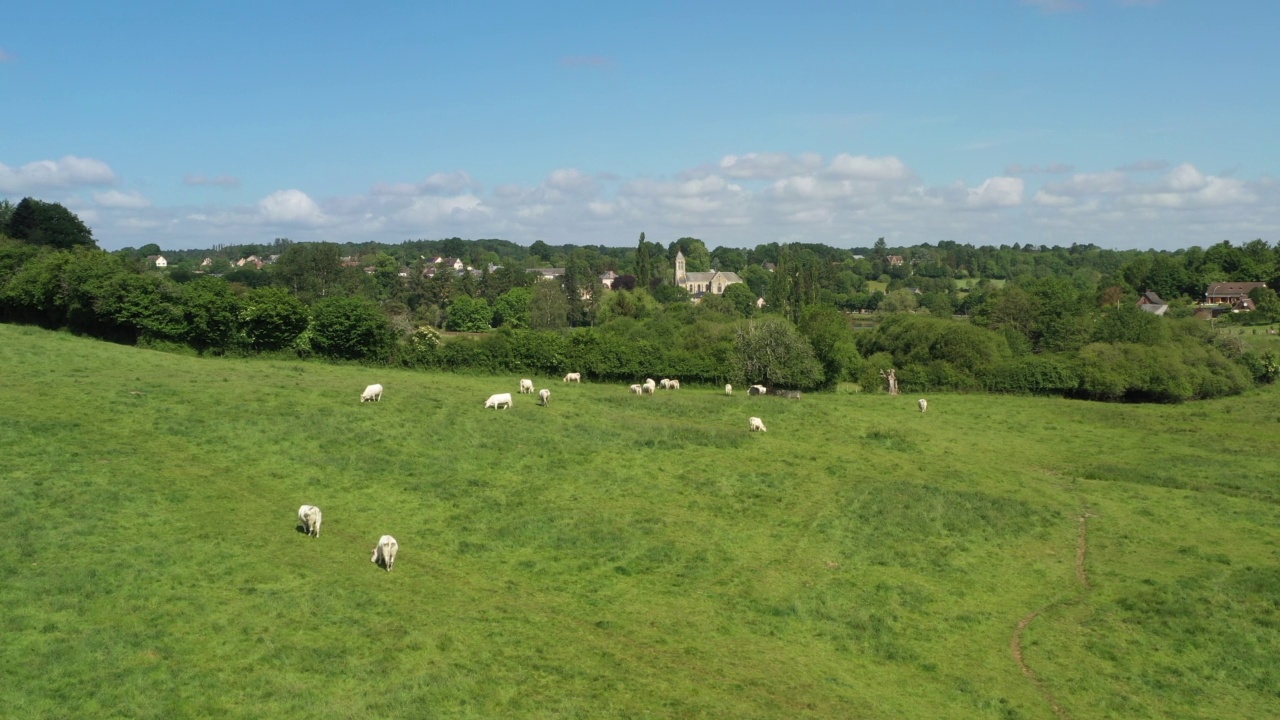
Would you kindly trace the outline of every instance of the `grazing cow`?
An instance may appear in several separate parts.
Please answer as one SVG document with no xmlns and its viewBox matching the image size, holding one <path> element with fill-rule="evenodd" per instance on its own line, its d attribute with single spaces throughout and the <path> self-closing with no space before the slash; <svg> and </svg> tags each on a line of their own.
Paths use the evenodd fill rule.
<svg viewBox="0 0 1280 720">
<path fill-rule="evenodd" d="M 322 516 L 320 509 L 312 505 L 302 505 L 298 511 L 298 515 L 299 521 L 307 535 L 318 538 L 321 526 Z"/>
<path fill-rule="evenodd" d="M 650 394 L 654 394 L 656 390 L 656 385 L 652 379 L 648 379 L 642 386 L 643 392 Z"/>
<path fill-rule="evenodd" d="M 521 379 L 519 385 L 519 394 L 534 393 L 534 386 L 532 380 L 528 379 Z"/>
<path fill-rule="evenodd" d="M 680 381 L 673 379 L 668 381 L 667 389 L 676 390 L 680 389 Z"/>
<path fill-rule="evenodd" d="M 361 402 L 370 401 L 380 401 L 383 391 L 383 386 L 380 384 L 373 384 L 366 387 L 361 396 L 360 400 Z"/>
<path fill-rule="evenodd" d="M 918 400 L 918 405 L 920 412 L 924 413 L 927 410 L 928 404 L 927 400 L 922 398 Z"/>
<path fill-rule="evenodd" d="M 726 384 L 725 387 L 725 394 L 731 396 L 733 391 L 732 385 L 730 384 Z"/>
<path fill-rule="evenodd" d="M 392 570 L 398 549 L 398 543 L 395 538 L 389 535 L 382 535 L 379 540 L 373 551 L 371 562 L 378 564 L 385 568 L 389 572 Z"/>
<path fill-rule="evenodd" d="M 669 389 L 669 386 L 672 381 L 668 379 L 664 378 L 659 381 L 658 386 L 664 389 Z"/>
<path fill-rule="evenodd" d="M 549 406 L 550 390 L 545 388 L 539 392 L 539 405 L 545 407 Z"/>
<path fill-rule="evenodd" d="M 575 373 L 569 373 L 564 376 L 563 382 L 572 382 L 581 383 L 581 373 L 573 372 Z"/>
<path fill-rule="evenodd" d="M 749 420 L 749 431 L 756 431 L 765 432 L 766 429 L 761 419 L 757 417 L 751 417 Z"/>
<path fill-rule="evenodd" d="M 749 389 L 749 395 L 765 395 L 768 391 L 766 387 L 762 385 L 752 385 Z"/>
<path fill-rule="evenodd" d="M 629 393 L 641 394 L 643 390 L 643 386 L 639 384 L 633 384 L 629 386 Z"/>
<path fill-rule="evenodd" d="M 485 409 L 492 407 L 496 409 L 500 409 L 504 406 L 509 409 L 513 403 L 511 393 L 501 393 L 490 396 L 486 401 L 484 407 Z"/>
</svg>

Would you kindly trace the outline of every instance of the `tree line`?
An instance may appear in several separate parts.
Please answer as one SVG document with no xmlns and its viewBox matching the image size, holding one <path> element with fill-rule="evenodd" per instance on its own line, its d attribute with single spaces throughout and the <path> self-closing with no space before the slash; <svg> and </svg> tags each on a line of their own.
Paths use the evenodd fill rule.
<svg viewBox="0 0 1280 720">
<path fill-rule="evenodd" d="M 276 242 L 165 253 L 171 266 L 161 272 L 145 260 L 159 247 L 100 251 L 87 227 L 61 205 L 25 199 L 16 206 L 0 201 L 0 320 L 63 328 L 116 341 L 221 354 L 277 353 L 460 371 L 557 375 L 570 370 L 621 383 L 657 374 L 705 383 L 748 382 L 808 390 L 855 382 L 866 390 L 880 389 L 879 371 L 892 366 L 904 391 L 947 389 L 1051 394 L 1109 400 L 1176 401 L 1235 393 L 1277 376 L 1276 356 L 1251 350 L 1190 314 L 1206 280 L 1276 280 L 1280 251 L 1261 241 L 1166 252 L 1113 251 L 1093 247 L 975 247 L 950 243 L 891 249 L 882 239 L 864 250 L 795 243 L 709 250 L 701 240 L 683 237 L 664 246 L 641 237 L 634 247 L 519 245 L 500 240 L 409 241 L 398 245 Z M 695 302 L 673 282 L 675 252 L 684 253 L 689 271 L 732 270 L 745 281 Z M 1168 318 L 1138 310 L 1137 293 L 1151 289 L 1174 303 Z M 1280 303 L 1266 287 L 1251 318 L 1264 321 Z M 460 259 L 474 270 L 459 273 L 428 263 L 437 255 Z M 275 257 L 271 264 L 233 267 L 233 258 Z M 529 268 L 563 267 L 563 276 L 547 281 Z M 851 318 L 874 318 L 873 329 L 855 331 Z M 599 276 L 610 270 L 618 276 L 606 291 Z"/>
</svg>

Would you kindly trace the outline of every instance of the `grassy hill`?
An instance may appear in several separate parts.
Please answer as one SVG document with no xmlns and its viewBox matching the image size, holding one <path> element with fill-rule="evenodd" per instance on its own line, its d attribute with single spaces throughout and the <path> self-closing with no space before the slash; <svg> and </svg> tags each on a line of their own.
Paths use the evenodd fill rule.
<svg viewBox="0 0 1280 720">
<path fill-rule="evenodd" d="M 1227 400 L 1172 406 L 1107 405 L 1054 399 L 935 394 L 923 416 L 911 396 L 809 395 L 798 401 L 693 388 L 636 398 L 619 386 L 534 379 L 553 390 L 549 409 L 519 395 L 510 412 L 480 409 L 490 392 L 515 391 L 517 380 L 292 362 L 204 359 L 139 350 L 26 328 L 0 325 L 0 630 L 0 714 L 9 717 L 819 718 L 1261 718 L 1280 708 L 1280 497 L 1276 471 L 1280 394 L 1273 389 Z M 382 533 L 396 535 L 402 549 L 391 574 L 368 562 Z M 296 509 L 305 502 L 322 507 L 325 523 L 319 540 L 296 531 Z M 371 381 L 386 385 L 383 403 L 356 402 Z M 752 414 L 765 419 L 767 434 L 746 432 Z"/>
</svg>

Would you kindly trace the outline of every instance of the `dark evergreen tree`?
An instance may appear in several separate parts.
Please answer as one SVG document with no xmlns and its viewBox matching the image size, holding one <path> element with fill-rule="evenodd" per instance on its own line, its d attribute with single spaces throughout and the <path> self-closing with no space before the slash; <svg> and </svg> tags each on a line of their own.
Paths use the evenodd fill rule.
<svg viewBox="0 0 1280 720">
<path fill-rule="evenodd" d="M 14 238 L 36 245 L 43 245 L 67 250 L 77 246 L 97 247 L 91 231 L 76 215 L 58 203 L 48 203 L 26 197 L 14 208 L 5 228 L 5 233 Z"/>
</svg>

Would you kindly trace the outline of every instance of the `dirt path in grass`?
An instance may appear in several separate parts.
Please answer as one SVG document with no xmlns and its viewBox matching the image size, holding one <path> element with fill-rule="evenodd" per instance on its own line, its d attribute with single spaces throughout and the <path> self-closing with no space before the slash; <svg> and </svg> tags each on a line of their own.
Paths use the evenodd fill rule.
<svg viewBox="0 0 1280 720">
<path fill-rule="evenodd" d="M 1077 579 L 1082 587 L 1081 591 L 1067 601 L 1057 601 L 1028 614 L 1019 621 L 1010 641 L 1011 654 L 1022 672 L 1035 686 L 1043 698 L 1060 720 L 1070 720 L 1071 716 L 1057 700 L 1043 679 L 1030 666 L 1026 661 L 1022 640 L 1026 628 L 1042 613 L 1056 606 L 1072 603 L 1082 599 L 1091 588 L 1087 573 L 1086 563 L 1088 547 L 1088 521 L 1092 514 L 1085 512 L 1077 518 L 1078 530 L 1075 562 L 1074 566 Z"/>
</svg>

